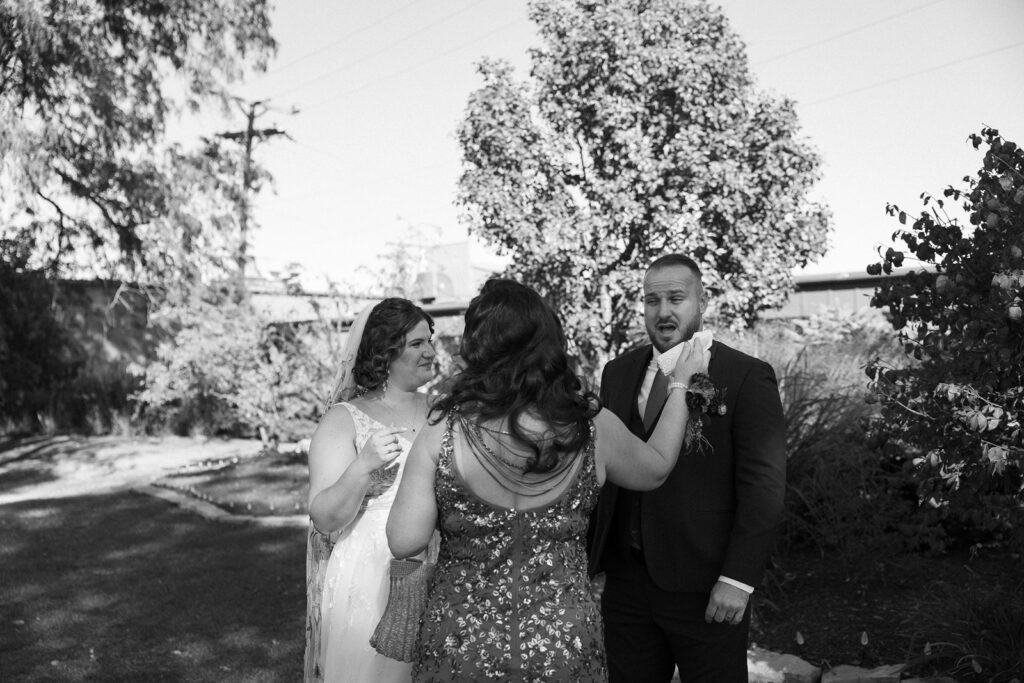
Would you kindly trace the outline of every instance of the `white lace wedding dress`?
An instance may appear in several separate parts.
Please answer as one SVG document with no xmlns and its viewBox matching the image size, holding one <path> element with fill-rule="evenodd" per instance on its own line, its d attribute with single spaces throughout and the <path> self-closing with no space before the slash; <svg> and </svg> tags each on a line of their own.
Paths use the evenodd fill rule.
<svg viewBox="0 0 1024 683">
<path fill-rule="evenodd" d="M 313 648 L 316 672 L 312 679 L 333 683 L 347 682 L 384 683 L 410 680 L 411 665 L 379 655 L 369 644 L 369 640 L 383 612 L 388 598 L 390 553 L 385 532 L 388 515 L 396 494 L 411 444 L 401 433 L 402 452 L 387 470 L 380 470 L 364 500 L 363 507 L 353 522 L 336 536 L 331 551 L 329 538 L 315 531 L 311 532 L 313 546 L 320 544 L 321 567 L 310 574 L 320 580 L 311 581 L 310 598 L 312 603 L 309 629 L 315 630 L 319 621 L 319 648 Z M 356 447 L 358 451 L 373 433 L 386 427 L 349 403 L 341 402 L 351 415 L 356 426 Z M 317 615 L 315 607 L 318 584 L 322 584 Z M 330 553 L 324 568 L 323 559 L 329 549 Z"/>
</svg>

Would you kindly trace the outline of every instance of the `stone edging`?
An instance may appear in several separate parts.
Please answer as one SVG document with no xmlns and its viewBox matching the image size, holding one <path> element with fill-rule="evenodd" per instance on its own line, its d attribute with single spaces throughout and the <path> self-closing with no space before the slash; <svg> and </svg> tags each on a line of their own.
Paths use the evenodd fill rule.
<svg viewBox="0 0 1024 683">
<path fill-rule="evenodd" d="M 160 499 L 199 515 L 208 520 L 233 524 L 243 524 L 250 523 L 268 527 L 285 527 L 304 528 L 308 526 L 309 520 L 308 515 L 290 515 L 268 516 L 242 515 L 230 513 L 217 506 L 173 489 L 152 485 L 145 485 L 131 488 L 134 492 Z"/>
</svg>

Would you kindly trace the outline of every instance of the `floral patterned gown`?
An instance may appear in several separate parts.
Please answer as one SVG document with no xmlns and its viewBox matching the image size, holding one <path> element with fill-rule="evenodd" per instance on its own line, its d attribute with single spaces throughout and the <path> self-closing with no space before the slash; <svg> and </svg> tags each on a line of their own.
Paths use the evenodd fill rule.
<svg viewBox="0 0 1024 683">
<path fill-rule="evenodd" d="M 413 681 L 605 681 L 607 677 L 599 606 L 588 581 L 585 539 L 589 516 L 600 492 L 594 465 L 593 436 L 582 454 L 573 480 L 557 500 L 535 509 L 515 510 L 495 506 L 475 496 L 464 484 L 455 463 L 451 420 L 442 442 L 435 483 L 441 538 L 440 554 L 421 628 L 417 660 L 413 668 Z"/>
</svg>

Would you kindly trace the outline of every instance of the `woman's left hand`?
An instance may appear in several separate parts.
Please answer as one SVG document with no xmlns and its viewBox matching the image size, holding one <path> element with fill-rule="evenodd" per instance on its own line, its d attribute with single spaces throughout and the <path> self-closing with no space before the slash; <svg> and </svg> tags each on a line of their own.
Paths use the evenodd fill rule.
<svg viewBox="0 0 1024 683">
<path fill-rule="evenodd" d="M 685 346 L 676 362 L 672 375 L 672 381 L 689 384 L 694 374 L 706 372 L 709 364 L 709 353 L 702 345 L 689 342 Z"/>
</svg>

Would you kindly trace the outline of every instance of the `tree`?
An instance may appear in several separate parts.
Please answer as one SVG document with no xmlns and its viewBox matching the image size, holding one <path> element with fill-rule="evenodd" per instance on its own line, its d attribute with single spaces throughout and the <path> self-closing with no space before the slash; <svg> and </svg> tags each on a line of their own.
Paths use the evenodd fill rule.
<svg viewBox="0 0 1024 683">
<path fill-rule="evenodd" d="M 115 0 L 27 3 L 0 0 L 0 188 L 0 225 L 7 239 L 32 243 L 34 258 L 29 268 L 44 268 L 54 276 L 87 268 L 108 275 L 136 275 L 135 268 L 166 252 L 148 248 L 147 239 L 167 240 L 180 235 L 179 247 L 187 250 L 197 231 L 211 226 L 168 224 L 165 217 L 181 211 L 197 194 L 182 178 L 196 180 L 195 171 L 223 154 L 210 144 L 194 153 L 161 147 L 169 116 L 218 96 L 224 98 L 224 86 L 241 76 L 247 63 L 261 69 L 274 46 L 270 33 L 267 0 L 188 0 L 176 3 L 131 3 Z"/>
<path fill-rule="evenodd" d="M 701 264 L 720 322 L 751 325 L 760 311 L 782 305 L 792 288 L 791 270 L 824 253 L 830 218 L 826 209 L 807 198 L 818 176 L 819 160 L 799 134 L 792 101 L 774 99 L 754 87 L 743 45 L 720 10 L 703 1 L 655 0 L 534 0 L 530 11 L 544 45 L 532 51 L 531 81 L 519 84 L 506 63 L 486 60 L 478 66 L 485 83 L 470 98 L 458 135 L 464 159 L 459 198 L 468 228 L 512 258 L 507 273 L 537 287 L 558 309 L 584 361 L 595 366 L 628 343 L 636 329 L 642 270 L 653 258 L 670 251 L 686 252 Z"/>
<path fill-rule="evenodd" d="M 915 219 L 893 204 L 887 210 L 905 226 L 892 234 L 906 249 L 887 248 L 879 261 L 868 266 L 868 274 L 887 273 L 913 259 L 929 267 L 881 282 L 871 302 L 874 307 L 888 309 L 891 323 L 911 362 L 901 368 L 878 360 L 867 367 L 875 397 L 881 401 L 881 416 L 872 424 L 872 441 L 906 464 L 918 480 L 920 498 L 994 532 L 1003 531 L 1010 512 L 1024 502 L 1024 452 L 1020 421 L 1024 412 L 1024 328 L 1021 311 L 1024 294 L 1024 151 L 1014 143 L 1001 138 L 997 130 L 986 128 L 970 138 L 975 148 L 988 146 L 977 178 L 965 177 L 965 188 L 947 187 L 941 199 L 922 193 L 924 209 Z M 969 217 L 967 226 L 946 211 L 956 209 L 958 203 Z"/>
</svg>

